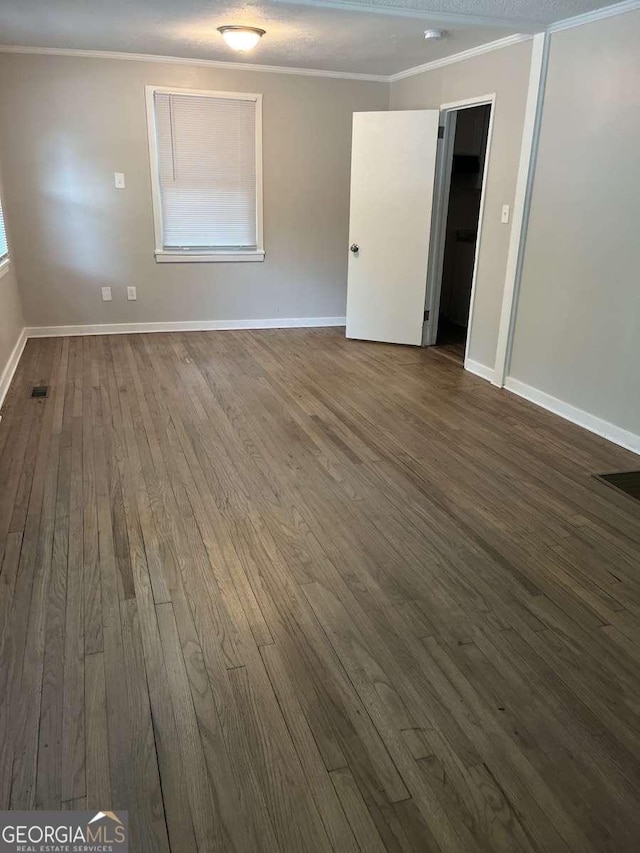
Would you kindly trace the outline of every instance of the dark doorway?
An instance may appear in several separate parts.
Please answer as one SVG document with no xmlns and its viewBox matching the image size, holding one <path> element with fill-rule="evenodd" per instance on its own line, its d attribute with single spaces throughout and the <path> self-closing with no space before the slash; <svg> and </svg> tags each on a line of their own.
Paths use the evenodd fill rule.
<svg viewBox="0 0 640 853">
<path fill-rule="evenodd" d="M 473 278 L 487 143 L 491 108 L 490 103 L 479 106 L 457 110 L 447 214 L 442 276 L 436 344 L 462 364 L 464 360 L 468 329 Z"/>
</svg>

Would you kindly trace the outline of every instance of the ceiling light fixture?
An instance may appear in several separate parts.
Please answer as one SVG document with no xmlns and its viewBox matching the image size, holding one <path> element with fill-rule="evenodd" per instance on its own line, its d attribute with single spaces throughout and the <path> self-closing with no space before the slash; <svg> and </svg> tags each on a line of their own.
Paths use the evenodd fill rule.
<svg viewBox="0 0 640 853">
<path fill-rule="evenodd" d="M 261 38 L 265 34 L 265 30 L 259 28 L 242 26 L 222 26 L 217 28 L 228 46 L 234 50 L 243 52 L 251 50 L 257 45 Z"/>
<path fill-rule="evenodd" d="M 439 40 L 443 38 L 446 34 L 446 32 L 442 30 L 434 29 L 428 29 L 424 31 L 424 36 L 425 40 Z"/>
</svg>

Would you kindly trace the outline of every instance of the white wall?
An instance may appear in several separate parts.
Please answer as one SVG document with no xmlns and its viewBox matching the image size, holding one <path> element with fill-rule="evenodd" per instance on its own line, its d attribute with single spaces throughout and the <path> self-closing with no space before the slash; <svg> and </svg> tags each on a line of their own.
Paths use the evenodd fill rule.
<svg viewBox="0 0 640 853">
<path fill-rule="evenodd" d="M 20 283 L 27 324 L 34 326 L 161 321 L 263 319 L 345 316 L 351 124 L 353 111 L 388 108 L 388 84 L 136 61 L 0 54 L 0 115 L 11 117 L 0 126 L 0 157 L 5 166 L 7 204 L 12 211 L 13 244 L 20 271 Z M 258 92 L 264 94 L 264 195 L 266 260 L 261 264 L 155 264 L 154 240 L 144 93 L 145 84 L 218 90 Z M 126 190 L 114 189 L 113 171 L 126 173 Z M 100 302 L 100 286 L 113 287 L 113 303 Z M 137 285 L 138 302 L 126 302 L 126 285 Z"/>
<path fill-rule="evenodd" d="M 27 322 L 31 325 L 330 316 L 344 314 L 351 116 L 354 110 L 386 109 L 390 88 L 384 84 L 125 61 L 0 54 L 0 115 L 12 117 L 0 125 L 0 159 L 5 164 L 5 199 Z M 613 424 L 616 429 L 640 436 L 640 243 L 636 234 L 640 217 L 640 173 L 639 168 L 640 10 L 556 33 L 553 37 L 509 378 L 546 405 L 558 400 L 570 416 Z M 153 259 L 153 232 L 144 100 L 145 83 L 262 92 L 265 97 L 265 222 L 267 261 L 263 264 L 156 265 Z M 510 228 L 499 223 L 502 203 L 513 203 L 529 73 L 530 41 L 392 83 L 389 102 L 394 109 L 424 108 L 495 92 L 497 99 L 470 357 L 491 369 L 494 363 Z M 14 268 L 0 280 L 0 374 L 23 324 Z M 101 303 L 98 288 L 105 283 L 114 286 L 114 303 Z M 113 189 L 112 172 L 127 174 L 127 190 Z M 125 285 L 138 285 L 139 302 L 126 303 Z"/>
<path fill-rule="evenodd" d="M 492 146 L 486 179 L 486 199 L 478 267 L 473 321 L 468 353 L 470 358 L 492 370 L 494 366 L 507 260 L 510 226 L 501 224 L 500 217 L 503 203 L 513 204 L 519 162 L 531 58 L 531 40 L 391 83 L 391 109 L 439 108 L 442 104 L 496 93 Z"/>
<path fill-rule="evenodd" d="M 553 34 L 530 218 L 517 311 L 510 375 L 524 384 L 640 437 L 640 10 Z"/>
<path fill-rule="evenodd" d="M 12 366 L 9 361 L 23 329 L 24 324 L 16 274 L 16 261 L 12 258 L 8 269 L 0 274 L 0 406 L 7 391 L 12 371 Z M 9 236 L 11 255 L 13 246 L 11 238 L 11 216 L 8 204 L 4 195 L 2 181 L 0 175 L 0 197 L 3 201 L 3 213 Z"/>
</svg>

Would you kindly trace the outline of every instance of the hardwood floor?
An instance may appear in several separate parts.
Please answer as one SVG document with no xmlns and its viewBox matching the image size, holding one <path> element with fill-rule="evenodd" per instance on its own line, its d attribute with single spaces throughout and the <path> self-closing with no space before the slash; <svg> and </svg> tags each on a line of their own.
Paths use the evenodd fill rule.
<svg viewBox="0 0 640 853">
<path fill-rule="evenodd" d="M 468 329 L 452 323 L 444 318 L 440 318 L 438 327 L 437 344 L 431 351 L 436 353 L 442 357 L 448 358 L 456 364 L 463 366 L 465 358 L 465 353 Z"/>
<path fill-rule="evenodd" d="M 640 847 L 640 504 L 591 479 L 591 473 L 638 468 L 638 458 L 478 379 L 430 351 L 346 341 L 339 329 L 141 335 L 29 340 L 4 408 L 0 435 L 0 808 L 128 808 L 135 851 L 357 851 L 637 851 Z M 34 384 L 51 385 L 48 399 L 29 399 Z"/>
</svg>

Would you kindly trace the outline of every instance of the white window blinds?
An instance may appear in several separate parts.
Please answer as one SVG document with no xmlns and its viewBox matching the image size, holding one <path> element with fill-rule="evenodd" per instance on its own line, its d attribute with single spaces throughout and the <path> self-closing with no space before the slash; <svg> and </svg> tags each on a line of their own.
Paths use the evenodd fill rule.
<svg viewBox="0 0 640 853">
<path fill-rule="evenodd" d="M 2 208 L 2 204 L 0 199 L 0 262 L 8 257 L 8 246 L 5 223 Z"/>
<path fill-rule="evenodd" d="M 249 251 L 258 249 L 258 178 L 256 141 L 257 99 L 211 95 L 191 95 L 155 91 L 154 98 L 163 251 L 198 249 L 202 252 L 232 250 Z"/>
</svg>

